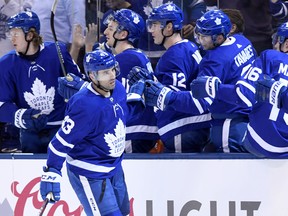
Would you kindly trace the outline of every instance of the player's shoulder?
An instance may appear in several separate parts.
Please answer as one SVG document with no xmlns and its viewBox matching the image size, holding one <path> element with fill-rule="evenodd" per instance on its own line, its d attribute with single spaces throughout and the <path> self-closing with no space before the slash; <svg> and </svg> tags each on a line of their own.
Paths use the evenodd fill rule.
<svg viewBox="0 0 288 216">
<path fill-rule="evenodd" d="M 19 60 L 20 60 L 19 55 L 15 50 L 12 50 L 2 56 L 0 59 L 0 63 L 1 65 L 5 65 L 5 68 L 11 66 L 15 65 L 16 61 Z"/>
<path fill-rule="evenodd" d="M 271 60 L 277 58 L 286 59 L 288 57 L 286 53 L 280 52 L 276 50 L 272 49 L 268 49 L 266 50 L 265 50 L 261 52 L 259 57 L 262 58 L 266 58 L 264 59 Z"/>
</svg>

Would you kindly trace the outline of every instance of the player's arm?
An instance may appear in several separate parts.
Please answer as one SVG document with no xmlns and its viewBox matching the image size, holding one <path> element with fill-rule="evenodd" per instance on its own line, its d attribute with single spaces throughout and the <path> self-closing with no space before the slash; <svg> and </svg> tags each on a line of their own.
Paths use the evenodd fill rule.
<svg viewBox="0 0 288 216">
<path fill-rule="evenodd" d="M 146 105 L 151 106 L 155 106 L 161 110 L 169 110 L 169 109 L 185 113 L 196 115 L 202 114 L 208 110 L 208 108 L 212 102 L 210 99 L 202 99 L 198 100 L 192 97 L 191 91 L 174 91 L 169 88 L 162 85 L 161 83 L 150 80 L 147 80 L 145 90 L 144 92 Z"/>
<path fill-rule="evenodd" d="M 272 16 L 278 19 L 282 19 L 286 17 L 287 17 L 288 13 L 287 10 L 288 6 L 288 2 L 284 2 L 280 0 L 270 0 L 269 3 L 270 8 L 270 12 Z"/>
<path fill-rule="evenodd" d="M 48 156 L 46 164 L 43 168 L 40 185 L 40 192 L 43 200 L 45 200 L 50 194 L 53 195 L 49 198 L 49 202 L 55 202 L 60 200 L 60 182 L 62 175 L 61 170 L 64 162 L 66 158 L 67 153 L 74 148 L 74 143 L 78 143 L 80 139 L 83 140 L 84 133 L 80 133 L 83 131 L 87 131 L 88 130 L 89 121 L 94 121 L 94 118 L 91 118 L 91 112 L 88 117 L 85 107 L 78 106 L 80 103 L 74 103 L 72 108 L 68 102 L 66 111 L 66 115 L 63 122 L 61 127 L 53 138 L 49 144 L 47 154 L 48 152 Z M 85 120 L 85 122 L 81 122 L 81 118 Z M 81 110 L 81 112 L 78 111 Z M 79 121 L 76 120 L 79 119 Z"/>
<path fill-rule="evenodd" d="M 273 79 L 267 77 L 264 79 L 262 79 L 256 82 L 256 98 L 257 102 L 268 102 L 273 105 L 277 106 L 279 108 L 283 108 L 287 113 L 288 109 L 288 95 L 287 84 L 280 81 L 276 81 Z"/>
</svg>

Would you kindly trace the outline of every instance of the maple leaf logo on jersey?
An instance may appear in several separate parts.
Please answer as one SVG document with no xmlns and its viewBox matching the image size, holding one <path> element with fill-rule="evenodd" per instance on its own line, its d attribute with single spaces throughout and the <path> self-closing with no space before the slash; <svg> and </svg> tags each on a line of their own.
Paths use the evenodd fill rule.
<svg viewBox="0 0 288 216">
<path fill-rule="evenodd" d="M 119 157 L 124 152 L 125 146 L 125 136 L 126 132 L 124 124 L 122 120 L 120 118 L 114 130 L 115 134 L 116 135 L 109 133 L 104 135 L 104 139 L 110 148 L 110 152 L 109 156 L 114 157 Z"/>
<path fill-rule="evenodd" d="M 33 84 L 31 89 L 32 91 L 32 93 L 28 92 L 24 92 L 24 96 L 25 100 L 31 108 L 37 109 L 38 110 L 42 110 L 42 113 L 45 114 L 50 114 L 54 109 L 54 103 L 53 103 L 55 96 L 55 88 L 53 87 L 49 88 L 46 92 L 46 86 L 42 81 L 37 78 L 36 78 Z"/>
</svg>

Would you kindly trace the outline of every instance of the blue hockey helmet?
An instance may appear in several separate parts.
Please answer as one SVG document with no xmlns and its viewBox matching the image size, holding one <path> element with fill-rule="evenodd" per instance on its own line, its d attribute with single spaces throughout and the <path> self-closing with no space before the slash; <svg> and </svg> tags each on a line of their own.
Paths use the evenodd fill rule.
<svg viewBox="0 0 288 216">
<path fill-rule="evenodd" d="M 278 40 L 280 44 L 284 43 L 284 42 L 288 37 L 288 22 L 286 22 L 282 24 L 278 27 L 276 34 L 276 37 Z"/>
<path fill-rule="evenodd" d="M 133 11 L 129 9 L 120 9 L 115 12 L 110 19 L 112 18 L 114 20 L 118 23 L 117 31 L 121 31 L 125 30 L 128 31 L 128 35 L 127 40 L 133 43 L 140 38 L 141 34 L 144 32 L 145 24 L 144 20 L 143 19 L 140 15 Z"/>
<path fill-rule="evenodd" d="M 28 33 L 31 28 L 35 28 L 36 31 L 39 35 L 40 33 L 40 22 L 39 18 L 37 14 L 31 11 L 24 11 L 26 12 L 21 12 L 15 15 L 10 17 L 7 22 L 9 29 L 16 28 L 21 28 L 24 32 L 25 34 Z"/>
<path fill-rule="evenodd" d="M 179 31 L 182 29 L 182 25 L 184 16 L 182 11 L 178 6 L 173 3 L 165 3 L 153 9 L 148 18 L 146 22 L 147 29 L 149 29 L 152 24 L 157 21 L 161 23 L 161 28 L 163 28 L 165 27 L 167 23 L 171 22 L 175 31 Z"/>
<path fill-rule="evenodd" d="M 119 75 L 120 71 L 118 64 L 118 63 L 115 58 L 114 55 L 106 51 L 99 49 L 94 50 L 96 51 L 89 52 L 86 54 L 85 54 L 83 62 L 85 72 L 87 77 L 89 77 L 89 74 L 90 72 L 95 73 L 95 74 L 97 78 L 97 72 L 100 70 L 104 70 L 109 69 L 115 67 L 116 72 L 116 76 Z"/>
<path fill-rule="evenodd" d="M 199 33 L 203 35 L 208 35 L 212 36 L 213 41 L 217 36 L 222 34 L 224 36 L 225 40 L 228 36 L 232 27 L 231 21 L 230 20 L 226 14 L 220 10 L 213 10 L 206 12 L 203 16 L 196 21 L 195 33 L 197 34 Z"/>
</svg>

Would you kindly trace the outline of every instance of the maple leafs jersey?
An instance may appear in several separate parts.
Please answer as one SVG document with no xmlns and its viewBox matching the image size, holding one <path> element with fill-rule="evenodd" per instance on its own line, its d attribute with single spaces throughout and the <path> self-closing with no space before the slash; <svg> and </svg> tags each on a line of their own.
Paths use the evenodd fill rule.
<svg viewBox="0 0 288 216">
<path fill-rule="evenodd" d="M 48 115 L 48 120 L 47 127 L 58 125 L 60 125 L 64 117 L 64 113 L 66 104 L 61 96 L 57 93 L 58 77 L 64 76 L 61 67 L 56 50 L 55 44 L 51 42 L 46 42 L 40 46 L 40 50 L 38 56 L 33 60 L 29 60 L 20 56 L 18 53 L 13 50 L 2 57 L 0 61 L 1 74 L 0 79 L 0 122 L 13 122 L 15 111 L 20 108 L 31 108 L 39 110 Z M 64 60 L 66 71 L 81 76 L 78 66 L 74 63 L 64 44 L 60 44 L 61 50 Z"/>
<path fill-rule="evenodd" d="M 49 144 L 47 166 L 61 170 L 63 162 L 66 160 L 68 168 L 74 173 L 88 177 L 95 178 L 108 178 L 113 176 L 118 167 L 121 165 L 125 144 L 126 120 L 130 118 L 134 113 L 130 110 L 131 106 L 127 105 L 126 100 L 126 92 L 122 84 L 116 80 L 116 86 L 111 96 L 106 98 L 99 94 L 92 88 L 91 83 L 73 96 L 68 102 L 64 120 L 62 126 L 58 131 L 56 135 Z"/>
<path fill-rule="evenodd" d="M 132 119 L 127 122 L 126 135 L 126 139 L 129 140 L 143 139 L 144 140 L 155 140 L 159 139 L 158 130 L 156 119 L 153 109 L 153 107 L 149 107 L 147 106 L 143 114 L 140 118 L 136 119 Z M 151 64 L 148 58 L 144 55 L 140 49 L 131 48 L 123 51 L 115 56 L 116 59 L 119 64 L 120 70 L 120 74 L 117 78 L 123 85 L 126 89 L 126 91 L 128 94 L 130 86 L 128 85 L 128 81 L 127 77 L 130 71 L 134 66 L 138 66 L 146 69 L 152 73 L 153 71 Z"/>
<path fill-rule="evenodd" d="M 190 90 L 190 82 L 197 77 L 199 64 L 202 58 L 196 45 L 187 40 L 183 40 L 168 48 L 158 62 L 155 71 L 155 75 L 160 83 L 176 91 L 186 91 Z M 201 103 L 198 103 L 202 111 L 197 115 L 188 114 L 183 111 L 191 108 L 181 104 L 181 108 L 177 107 L 174 109 L 170 108 L 164 111 L 156 111 L 157 122 L 159 129 L 159 134 L 164 141 L 169 138 L 187 131 L 203 128 L 209 128 L 210 124 L 211 116 L 208 112 L 207 107 L 201 107 Z M 192 102 L 197 103 L 195 98 Z M 188 94 L 188 98 L 192 96 Z M 194 112 L 198 113 L 198 110 Z M 194 113 L 193 111 L 188 113 Z"/>
<path fill-rule="evenodd" d="M 251 107 L 255 102 L 255 81 L 264 79 L 266 75 L 267 76 L 274 79 L 278 81 L 279 80 L 286 83 L 288 82 L 288 57 L 286 53 L 283 53 L 276 50 L 269 49 L 262 52 L 259 57 L 256 58 L 254 62 L 245 66 L 242 70 L 241 75 L 241 80 L 237 81 L 236 86 L 220 85 L 218 90 L 217 97 L 221 100 L 225 100 L 229 103 L 244 107 Z"/>
<path fill-rule="evenodd" d="M 230 39 L 214 49 L 207 51 L 202 60 L 199 66 L 199 76 L 215 76 L 220 79 L 222 84 L 229 84 L 231 88 L 235 88 L 236 83 L 241 79 L 241 75 L 243 68 L 250 64 L 255 60 L 256 56 L 256 52 L 252 46 L 251 42 L 243 36 L 239 34 L 236 34 L 228 38 Z M 239 106 L 237 102 L 238 98 L 238 95 L 229 94 L 232 92 L 224 90 L 222 93 L 220 88 L 210 108 L 212 115 L 220 115 L 226 118 L 232 115 L 247 115 L 251 111 L 251 107 L 247 107 Z"/>
<path fill-rule="evenodd" d="M 288 156 L 288 133 L 287 129 L 288 121 L 288 114 L 279 109 L 271 104 L 266 102 L 264 103 L 257 103 L 254 106 L 252 111 L 249 116 L 249 121 L 247 133 L 247 138 L 252 149 L 251 153 L 269 158 L 279 158 Z"/>
</svg>

